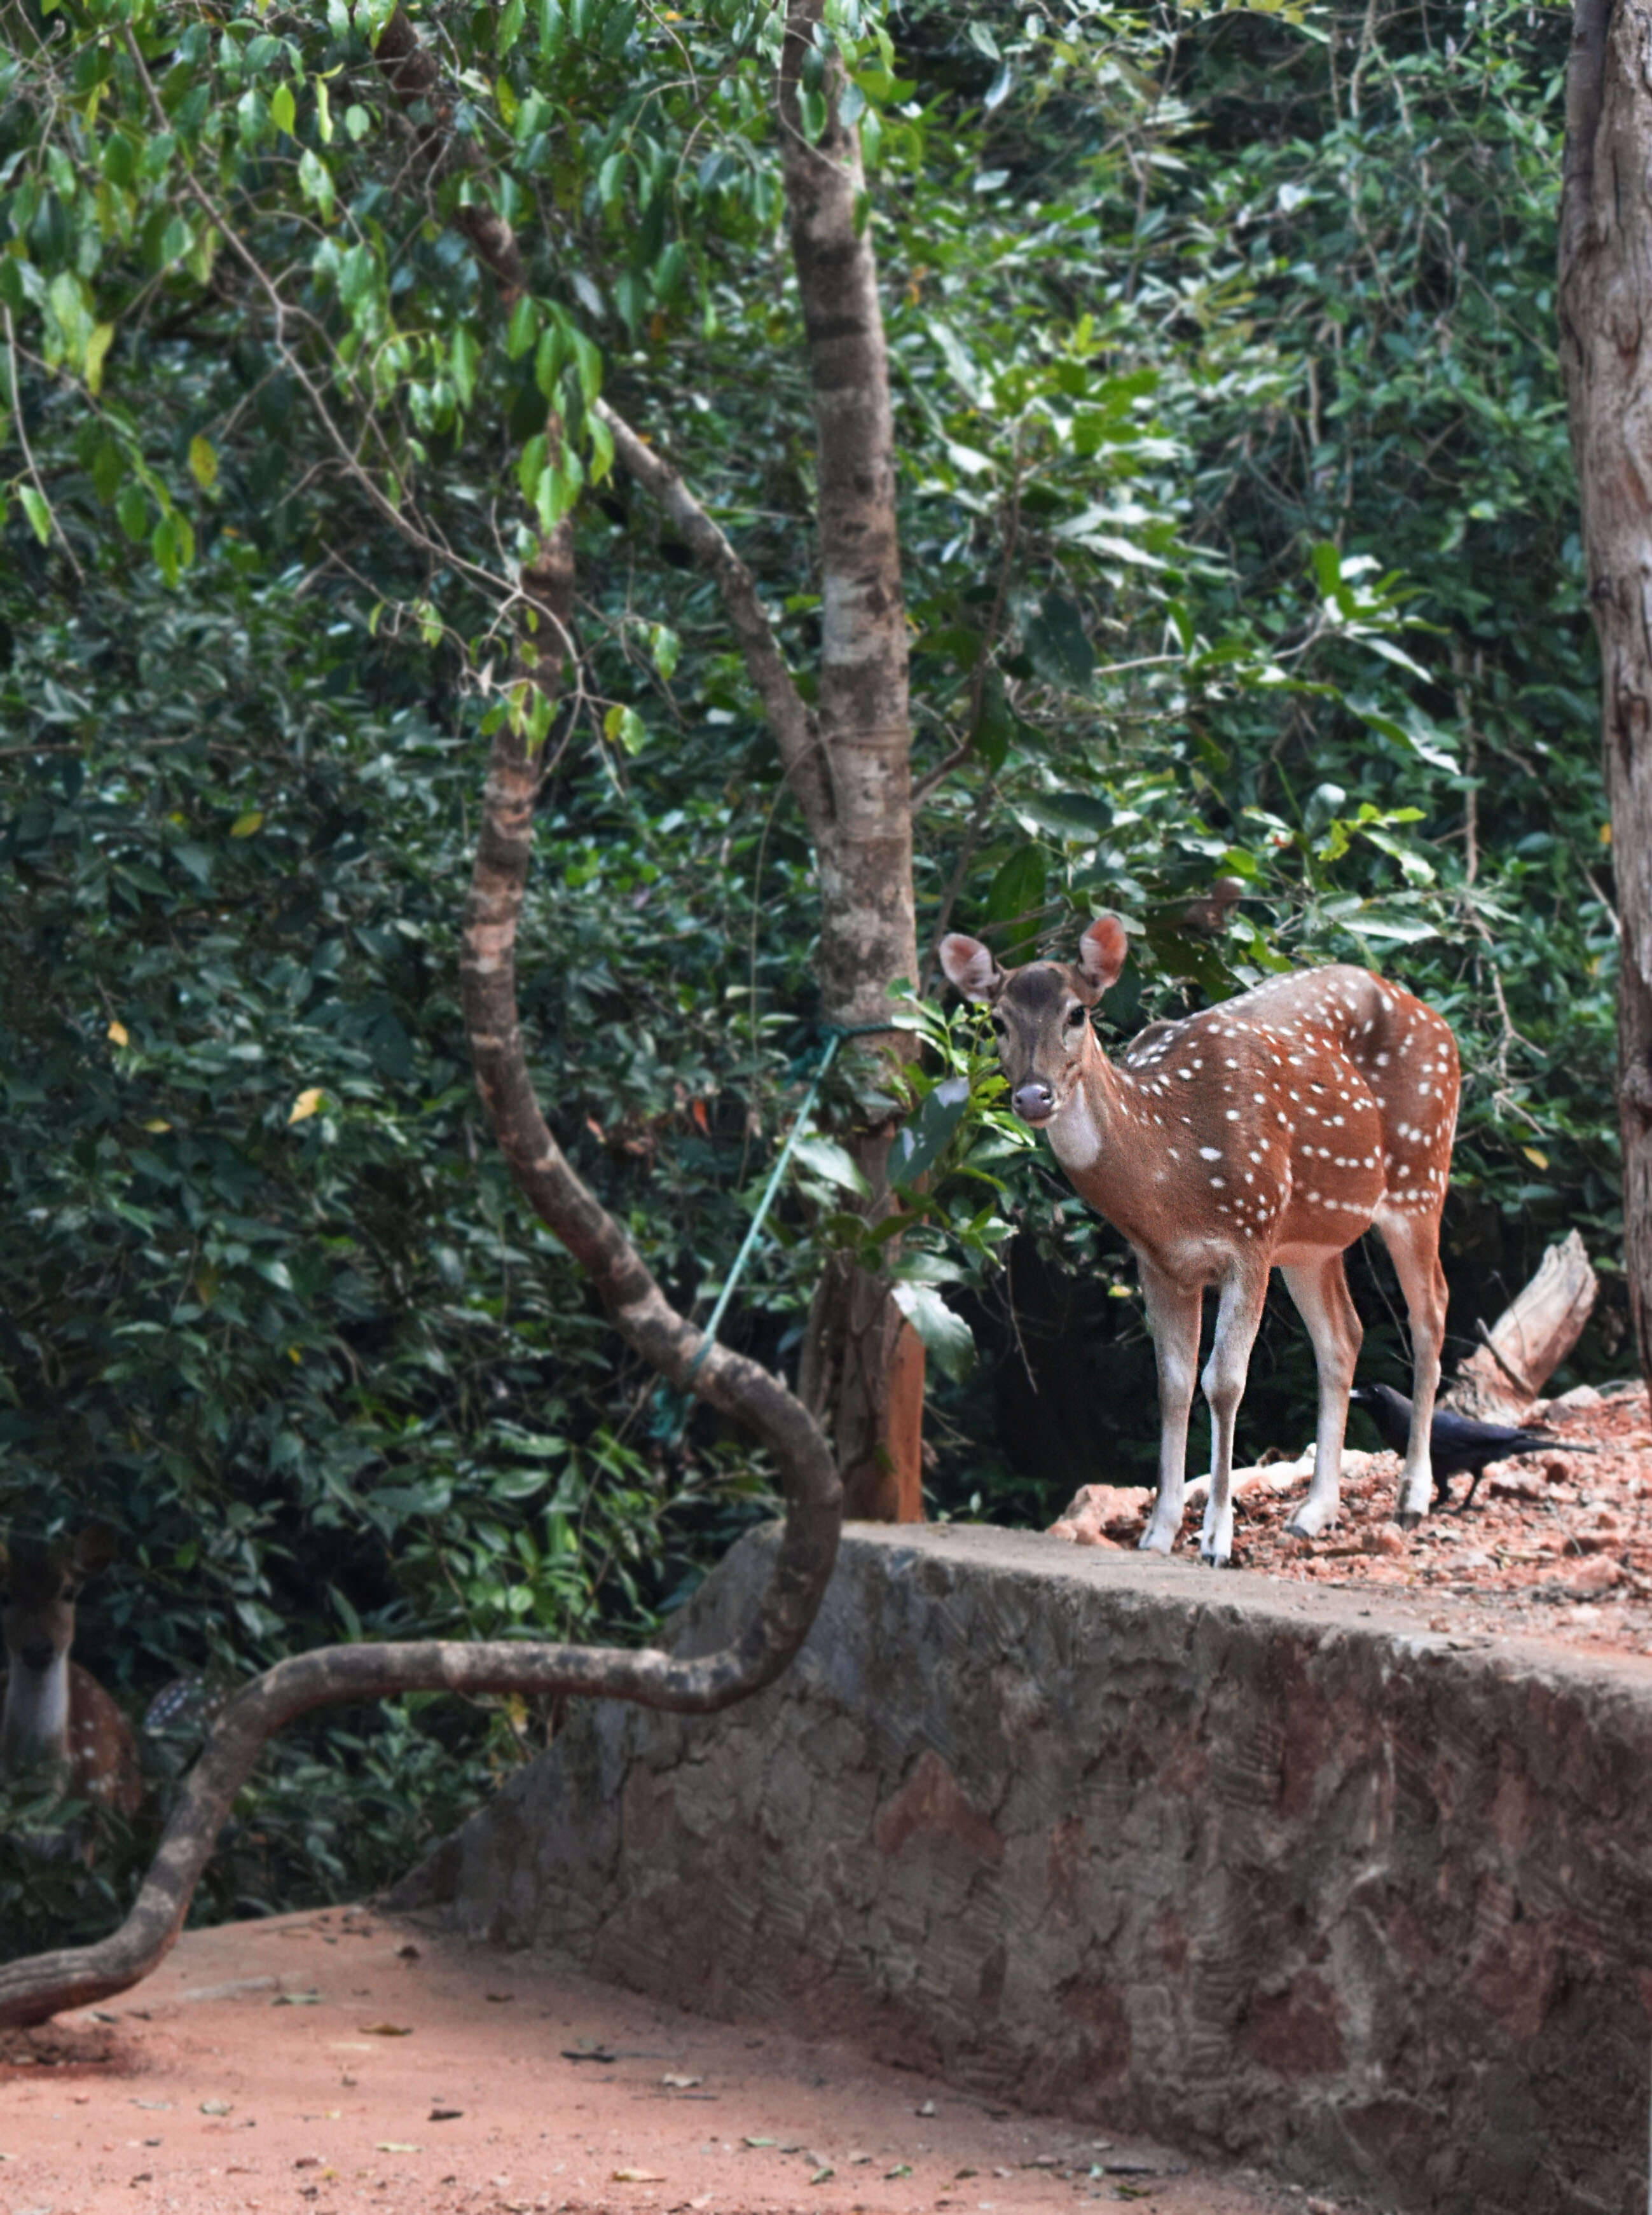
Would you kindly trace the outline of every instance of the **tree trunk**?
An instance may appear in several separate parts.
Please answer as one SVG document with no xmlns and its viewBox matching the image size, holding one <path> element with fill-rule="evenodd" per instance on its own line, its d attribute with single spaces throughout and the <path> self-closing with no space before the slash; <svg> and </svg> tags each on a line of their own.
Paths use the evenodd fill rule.
<svg viewBox="0 0 1652 2215">
<path fill-rule="evenodd" d="M 719 589 L 817 853 L 821 902 L 820 972 L 826 1020 L 847 1028 L 885 1020 L 892 982 L 916 979 L 906 632 L 900 584 L 893 428 L 885 346 L 857 133 L 838 122 L 837 64 L 822 66 L 826 127 L 813 146 L 803 133 L 797 87 L 822 0 L 794 0 L 778 93 L 786 187 L 814 402 L 822 581 L 822 661 L 816 710 L 807 707 L 777 650 L 754 580 L 675 471 L 603 400 L 596 403 L 623 465 L 659 500 Z M 877 1276 L 829 1267 L 813 1308 L 801 1393 L 834 1439 L 848 1514 L 880 1519 L 921 1520 L 922 1344 Z M 441 64 L 397 7 L 379 38 L 375 56 L 403 107 L 439 102 Z M 480 202 L 454 214 L 507 306 L 527 288 L 527 273 L 511 225 Z M 483 166 L 476 141 L 452 138 L 441 120 L 421 129 L 415 144 L 430 174 Z M 873 1192 L 871 1219 L 887 1212 L 887 1124 L 848 1134 Z M 896 1033 L 873 1051 L 904 1059 L 913 1047 Z M 529 599 L 544 597 L 525 575 Z"/>
<path fill-rule="evenodd" d="M 900 580 L 893 425 L 885 343 L 857 134 L 838 119 L 839 64 L 826 58 L 819 72 L 826 125 L 810 144 L 800 87 L 822 58 L 813 43 L 824 0 L 791 0 L 780 88 L 780 114 L 791 244 L 802 309 L 817 436 L 822 642 L 816 728 L 826 772 L 825 804 L 810 813 L 822 903 L 819 967 L 826 1021 L 849 1028 L 887 1020 L 892 983 L 918 979 L 913 885 L 907 634 Z M 849 1515 L 920 1520 L 923 1348 L 881 1279 L 840 1262 L 827 1268 L 812 1308 L 801 1396 L 832 1430 Z M 874 1191 L 869 1211 L 875 1220 L 890 1206 L 885 1173 L 890 1129 L 887 1124 L 855 1132 L 851 1144 Z M 905 1058 L 911 1041 L 897 1032 L 881 1048 L 886 1058 Z"/>
<path fill-rule="evenodd" d="M 1603 746 L 1621 937 L 1618 997 L 1618 1108 L 1623 1151 L 1625 1268 L 1641 1370 L 1652 1379 L 1652 89 L 1643 58 L 1652 47 L 1652 6 L 1645 0 L 1576 0 L 1569 77 L 1559 255 L 1560 344 L 1579 489 L 1590 600 L 1601 653 Z"/>
</svg>

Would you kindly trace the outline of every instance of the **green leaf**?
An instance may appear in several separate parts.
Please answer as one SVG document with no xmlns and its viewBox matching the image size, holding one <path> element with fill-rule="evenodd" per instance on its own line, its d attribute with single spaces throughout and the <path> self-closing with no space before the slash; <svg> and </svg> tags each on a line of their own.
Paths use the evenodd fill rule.
<svg viewBox="0 0 1652 2215">
<path fill-rule="evenodd" d="M 1060 592 L 1045 592 L 1036 613 L 1025 627 L 1025 645 L 1037 673 L 1051 684 L 1074 690 L 1087 688 L 1095 670 L 1095 656 L 1085 632 L 1080 611 L 1073 602 Z"/>
<path fill-rule="evenodd" d="M 205 437 L 198 433 L 191 439 L 188 453 L 188 464 L 194 480 L 203 491 L 210 492 L 216 482 L 218 472 L 218 456 L 213 447 Z"/>
<path fill-rule="evenodd" d="M 540 477 L 545 467 L 549 440 L 543 432 L 527 440 L 519 459 L 518 469 L 519 483 L 525 497 L 533 500 Z"/>
<path fill-rule="evenodd" d="M 570 332 L 569 338 L 582 398 L 586 407 L 590 407 L 600 395 L 603 381 L 603 358 L 600 349 L 580 332 Z"/>
<path fill-rule="evenodd" d="M 1336 919 L 1341 927 L 1362 936 L 1394 942 L 1414 943 L 1439 935 L 1438 925 L 1425 917 L 1369 909 L 1338 915 Z"/>
<path fill-rule="evenodd" d="M 1038 825 L 1071 841 L 1093 844 L 1112 825 L 1115 812 L 1108 802 L 1083 794 L 1066 792 L 1025 797 L 1016 802 L 1016 812 Z"/>
<path fill-rule="evenodd" d="M 1009 857 L 998 869 L 987 893 L 986 909 L 988 921 L 1022 925 L 1005 935 L 1005 950 L 1013 955 L 1035 941 L 1037 931 L 1036 912 L 1044 904 L 1047 860 L 1041 847 L 1030 843 Z"/>
<path fill-rule="evenodd" d="M 514 304 L 508 323 L 506 343 L 507 357 L 514 361 L 534 346 L 538 336 L 541 321 L 541 311 L 537 303 L 530 296 L 525 294 Z"/>
<path fill-rule="evenodd" d="M 917 1117 L 897 1131 L 890 1148 L 888 1172 L 891 1182 L 911 1186 L 935 1163 L 961 1123 L 968 1105 L 970 1089 L 967 1077 L 945 1078 L 928 1094 Z"/>
<path fill-rule="evenodd" d="M 304 198 L 316 205 L 323 221 L 330 221 L 335 207 L 335 189 L 331 172 L 313 150 L 306 149 L 301 156 L 298 166 L 298 179 Z"/>
<path fill-rule="evenodd" d="M 279 131 L 290 136 L 294 132 L 296 123 L 296 104 L 292 85 L 284 83 L 277 86 L 270 96 L 269 106 L 271 118 Z"/>
<path fill-rule="evenodd" d="M 604 718 L 604 733 L 610 740 L 618 744 L 629 754 L 634 756 L 641 752 L 648 742 L 647 727 L 633 708 L 616 703 L 609 708 Z"/>
<path fill-rule="evenodd" d="M 612 435 L 606 422 L 600 416 L 593 415 L 587 420 L 592 455 L 590 481 L 593 485 L 601 483 L 611 471 L 615 452 Z M 670 671 L 662 671 L 662 674 L 668 676 Z"/>
<path fill-rule="evenodd" d="M 125 535 L 134 543 L 142 543 L 147 535 L 149 527 L 149 503 L 141 486 L 136 481 L 129 481 L 120 492 L 116 503 L 117 518 Z"/>
<path fill-rule="evenodd" d="M 495 50 L 501 58 L 509 53 L 519 36 L 525 15 L 525 0 L 507 0 L 507 4 L 500 15 Z"/>
<path fill-rule="evenodd" d="M 948 1308 L 938 1290 L 928 1285 L 898 1282 L 892 1287 L 894 1298 L 912 1323 L 928 1353 L 944 1374 L 957 1383 L 965 1380 L 973 1369 L 976 1359 L 975 1344 L 968 1324 Z"/>
<path fill-rule="evenodd" d="M 20 488 L 20 498 L 27 516 L 41 546 L 50 546 L 52 529 L 51 512 L 46 502 L 40 492 L 33 486 L 26 485 Z"/>
<path fill-rule="evenodd" d="M 450 374 L 462 405 L 469 408 L 475 391 L 482 351 L 480 342 L 468 327 L 461 326 L 454 332 L 450 347 Z"/>
<path fill-rule="evenodd" d="M 150 537 L 151 552 L 168 586 L 175 586 L 179 580 L 181 568 L 181 551 L 177 518 L 169 512 L 163 515 L 156 525 Z"/>
<path fill-rule="evenodd" d="M 535 380 L 539 390 L 549 402 L 556 399 L 557 383 L 567 354 L 565 330 L 560 318 L 553 316 L 539 336 L 535 356 L 534 370 Z"/>
<path fill-rule="evenodd" d="M 836 1140 L 817 1134 L 799 1138 L 793 1147 L 793 1158 L 828 1182 L 869 1200 L 871 1186 L 847 1149 Z"/>
<path fill-rule="evenodd" d="M 97 325 L 89 335 L 86 346 L 83 372 L 89 390 L 95 396 L 101 393 L 103 365 L 114 334 L 114 324 L 105 322 Z"/>
<path fill-rule="evenodd" d="M 584 479 L 583 464 L 564 439 L 558 459 L 541 469 L 532 494 L 543 528 L 549 533 L 573 507 Z"/>
</svg>

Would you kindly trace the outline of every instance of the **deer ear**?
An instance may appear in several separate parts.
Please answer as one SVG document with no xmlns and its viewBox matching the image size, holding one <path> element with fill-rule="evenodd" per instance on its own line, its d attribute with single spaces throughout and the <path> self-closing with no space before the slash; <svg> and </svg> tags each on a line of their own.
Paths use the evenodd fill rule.
<svg viewBox="0 0 1652 2215">
<path fill-rule="evenodd" d="M 1079 967 L 1083 979 L 1090 990 L 1087 997 L 1092 1004 L 1116 982 L 1128 955 L 1128 939 L 1123 926 L 1115 916 L 1105 915 L 1094 921 L 1083 934 L 1079 944 Z"/>
<path fill-rule="evenodd" d="M 961 934 L 949 934 L 942 939 L 939 950 L 942 966 L 948 979 L 966 998 L 974 1002 L 988 1002 L 996 997 L 1004 980 L 1004 974 L 990 949 L 976 940 Z"/>
<path fill-rule="evenodd" d="M 107 1525 L 96 1523 L 85 1526 L 72 1540 L 69 1562 L 75 1576 L 82 1580 L 90 1579 L 105 1570 L 115 1558 L 118 1548 L 115 1532 Z"/>
</svg>

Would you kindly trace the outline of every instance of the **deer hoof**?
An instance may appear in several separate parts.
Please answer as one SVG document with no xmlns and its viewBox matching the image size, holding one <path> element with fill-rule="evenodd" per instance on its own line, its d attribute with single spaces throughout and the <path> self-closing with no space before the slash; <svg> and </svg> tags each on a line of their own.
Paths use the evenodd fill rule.
<svg viewBox="0 0 1652 2215">
<path fill-rule="evenodd" d="M 1139 1550 L 1151 1551 L 1168 1555 L 1172 1547 L 1172 1533 L 1150 1523 L 1139 1542 Z"/>
<path fill-rule="evenodd" d="M 1423 1519 L 1422 1511 L 1402 1509 L 1396 1512 L 1394 1521 L 1402 1531 L 1409 1531 L 1418 1527 Z"/>
<path fill-rule="evenodd" d="M 1202 1565 L 1215 1568 L 1225 1568 L 1231 1566 L 1231 1554 L 1202 1548 L 1200 1557 Z"/>
</svg>

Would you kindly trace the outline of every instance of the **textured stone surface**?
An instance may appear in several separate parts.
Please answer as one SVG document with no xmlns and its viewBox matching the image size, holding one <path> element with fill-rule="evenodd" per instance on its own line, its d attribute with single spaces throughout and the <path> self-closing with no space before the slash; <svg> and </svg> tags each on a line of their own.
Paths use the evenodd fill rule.
<svg viewBox="0 0 1652 2215">
<path fill-rule="evenodd" d="M 856 1528 L 804 1654 L 781 1684 L 721 1718 L 679 1720 L 607 1705 L 576 1711 L 563 1738 L 451 1840 L 427 1873 L 466 1930 L 714 2013 L 736 2006 L 869 2034 L 882 2052 L 938 2068 L 958 2085 L 1358 2186 L 1409 2207 L 1512 2215 L 1643 2211 L 1652 1936 L 1652 1662 L 1600 1662 L 1540 1646 L 1434 1635 L 1368 1592 L 1325 1593 L 996 1531 Z M 710 1647 L 752 1603 L 773 1540 L 761 1532 L 740 1545 L 695 1603 L 683 1642 Z"/>
</svg>

